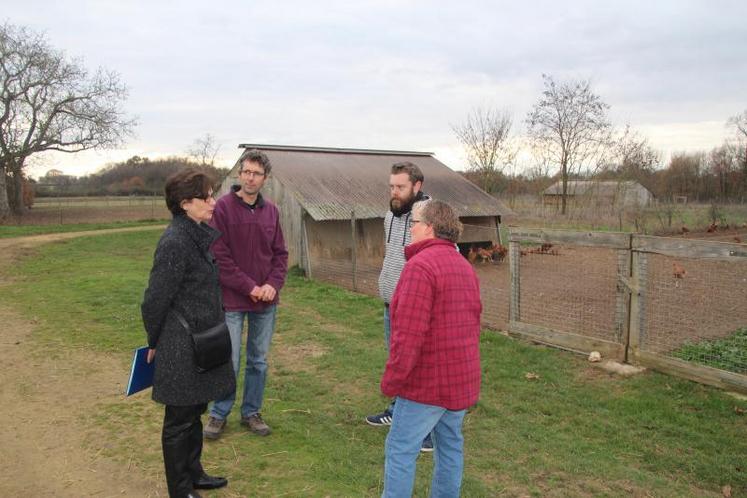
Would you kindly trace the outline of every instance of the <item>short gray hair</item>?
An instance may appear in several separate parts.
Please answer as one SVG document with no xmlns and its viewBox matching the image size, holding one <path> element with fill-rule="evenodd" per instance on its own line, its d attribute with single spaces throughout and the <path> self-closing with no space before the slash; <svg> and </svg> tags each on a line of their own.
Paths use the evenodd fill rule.
<svg viewBox="0 0 747 498">
<path fill-rule="evenodd" d="M 413 212 L 417 211 L 421 217 L 421 221 L 433 227 L 435 238 L 447 240 L 455 243 L 458 241 L 463 229 L 463 225 L 459 220 L 458 216 L 453 208 L 448 203 L 438 200 L 429 199 L 416 202 L 413 206 Z"/>
</svg>

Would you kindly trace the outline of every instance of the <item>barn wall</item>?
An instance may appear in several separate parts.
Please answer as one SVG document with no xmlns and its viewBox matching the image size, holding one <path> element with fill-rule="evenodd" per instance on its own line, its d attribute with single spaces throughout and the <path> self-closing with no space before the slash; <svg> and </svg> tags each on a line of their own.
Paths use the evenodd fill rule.
<svg viewBox="0 0 747 498">
<path fill-rule="evenodd" d="M 309 240 L 309 252 L 312 259 L 319 258 L 333 260 L 352 260 L 352 250 L 351 245 L 352 229 L 350 220 L 332 221 L 317 221 L 307 218 L 307 228 Z M 356 253 L 357 261 L 366 264 L 376 264 L 380 265 L 383 260 L 383 241 L 384 235 L 382 219 L 356 220 Z"/>
<path fill-rule="evenodd" d="M 307 231 L 309 242 L 309 257 L 311 264 L 311 278 L 329 282 L 372 295 L 377 295 L 378 289 L 377 282 L 383 259 L 384 249 L 383 237 L 384 239 L 383 222 L 381 218 L 356 221 L 356 264 L 355 279 L 353 273 L 352 229 L 350 220 L 332 221 L 316 221 L 307 216 Z"/>
<path fill-rule="evenodd" d="M 463 217 L 459 219 L 463 224 L 463 232 L 459 241 L 460 243 L 479 242 L 498 242 L 498 235 L 496 221 L 495 217 Z"/>
<path fill-rule="evenodd" d="M 262 192 L 263 196 L 276 204 L 280 212 L 280 221 L 289 255 L 288 266 L 298 265 L 305 269 L 303 245 L 303 216 L 304 210 L 294 197 L 281 183 L 271 176 L 270 176 L 264 186 Z"/>
</svg>

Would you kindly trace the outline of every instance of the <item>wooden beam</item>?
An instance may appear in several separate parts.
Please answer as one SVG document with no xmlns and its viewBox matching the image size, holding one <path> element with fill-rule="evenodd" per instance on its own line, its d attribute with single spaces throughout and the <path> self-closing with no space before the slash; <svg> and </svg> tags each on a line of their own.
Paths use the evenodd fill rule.
<svg viewBox="0 0 747 498">
<path fill-rule="evenodd" d="M 625 357 L 625 350 L 623 345 L 611 341 L 565 332 L 560 332 L 539 326 L 516 321 L 510 321 L 509 326 L 509 333 L 518 335 L 536 342 L 542 343 L 580 353 L 587 354 L 592 351 L 597 351 L 601 353 L 603 357 L 623 361 Z"/>
<path fill-rule="evenodd" d="M 305 211 L 302 217 L 303 229 L 303 240 L 304 252 L 306 260 L 306 277 L 310 279 L 312 278 L 312 265 L 310 257 L 309 241 L 308 234 L 307 226 L 307 222 L 309 215 Z"/>
<path fill-rule="evenodd" d="M 518 242 L 509 242 L 509 275 L 510 283 L 509 320 L 518 322 L 521 316 L 520 309 L 520 247 Z"/>
<path fill-rule="evenodd" d="M 695 364 L 682 360 L 646 352 L 640 351 L 633 358 L 636 364 L 668 374 L 721 388 L 730 391 L 734 391 L 747 394 L 747 375 L 735 373 L 702 365 Z"/>
<path fill-rule="evenodd" d="M 653 253 L 675 257 L 715 259 L 733 261 L 742 260 L 747 261 L 747 244 L 739 244 L 735 243 L 685 239 L 677 238 L 634 235 L 632 246 L 634 251 Z"/>
<path fill-rule="evenodd" d="M 617 249 L 630 249 L 630 234 L 626 233 L 612 232 L 586 232 L 565 230 L 521 228 L 512 227 L 510 229 L 509 241 L 522 243 L 521 242 L 540 244 L 546 243 L 557 244 L 565 244 L 606 248 Z"/>
<path fill-rule="evenodd" d="M 351 244 L 352 256 L 351 254 L 352 262 L 352 285 L 353 291 L 357 291 L 357 243 L 356 220 L 355 211 L 351 211 Z"/>
</svg>

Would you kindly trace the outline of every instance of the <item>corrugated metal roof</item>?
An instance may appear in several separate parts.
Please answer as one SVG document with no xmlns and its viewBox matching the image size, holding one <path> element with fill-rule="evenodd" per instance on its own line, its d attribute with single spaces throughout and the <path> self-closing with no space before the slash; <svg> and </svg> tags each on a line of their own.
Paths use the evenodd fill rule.
<svg viewBox="0 0 747 498">
<path fill-rule="evenodd" d="M 272 175 L 290 191 L 315 221 L 350 219 L 353 210 L 357 219 L 380 218 L 386 214 L 389 200 L 388 183 L 391 165 L 397 162 L 409 161 L 419 165 L 425 177 L 423 190 L 434 198 L 447 202 L 456 209 L 460 217 L 481 216 L 502 216 L 513 213 L 500 202 L 426 152 L 388 151 L 248 144 L 242 144 L 241 148 L 256 148 L 266 153 L 272 164 Z M 227 180 L 234 182 L 238 163 Z"/>
</svg>

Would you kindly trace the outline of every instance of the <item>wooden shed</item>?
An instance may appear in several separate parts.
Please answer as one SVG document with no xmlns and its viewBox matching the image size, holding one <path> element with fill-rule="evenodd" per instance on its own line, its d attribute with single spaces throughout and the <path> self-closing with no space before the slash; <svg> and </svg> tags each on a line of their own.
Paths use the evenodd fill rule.
<svg viewBox="0 0 747 498">
<path fill-rule="evenodd" d="M 436 159 L 428 152 L 330 148 L 251 144 L 240 144 L 240 149 L 257 149 L 267 154 L 272 164 L 272 169 L 263 189 L 263 194 L 277 204 L 281 213 L 281 222 L 289 252 L 289 265 L 300 265 L 309 276 L 325 279 L 325 275 L 346 275 L 352 273 L 352 287 L 359 291 L 374 285 L 384 256 L 383 218 L 388 210 L 389 195 L 388 182 L 392 164 L 404 161 L 414 162 L 422 169 L 425 178 L 423 190 L 433 198 L 446 201 L 456 209 L 466 227 L 460 243 L 497 241 L 501 217 L 511 212 L 497 200 Z M 238 160 L 221 186 L 221 194 L 228 192 L 231 186 L 238 183 Z M 340 281 L 338 277 L 330 277 L 326 280 Z"/>
<path fill-rule="evenodd" d="M 569 180 L 567 186 L 567 201 L 579 204 L 597 206 L 607 206 L 614 209 L 649 206 L 654 198 L 653 194 L 641 184 L 635 181 L 608 181 L 586 180 Z M 562 196 L 562 182 L 558 181 L 543 192 L 543 204 L 548 205 L 560 205 Z"/>
</svg>

